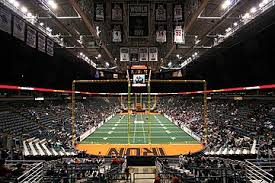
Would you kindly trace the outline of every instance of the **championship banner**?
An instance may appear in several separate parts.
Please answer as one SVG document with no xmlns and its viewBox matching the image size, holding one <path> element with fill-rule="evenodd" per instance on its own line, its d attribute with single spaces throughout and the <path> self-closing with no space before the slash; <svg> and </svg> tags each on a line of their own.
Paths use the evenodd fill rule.
<svg viewBox="0 0 275 183">
<path fill-rule="evenodd" d="M 38 50 L 45 53 L 46 45 L 46 37 L 41 33 L 39 31 L 37 36 L 38 38 Z"/>
<path fill-rule="evenodd" d="M 148 61 L 149 60 L 148 57 L 148 48 L 139 48 L 139 61 Z"/>
<path fill-rule="evenodd" d="M 113 74 L 113 78 L 116 79 L 118 79 L 118 74 Z"/>
<path fill-rule="evenodd" d="M 133 62 L 137 62 L 138 60 L 138 53 L 139 49 L 137 48 L 130 48 L 130 61 Z"/>
<path fill-rule="evenodd" d="M 96 70 L 95 77 L 97 79 L 99 79 L 99 72 L 100 71 Z"/>
<path fill-rule="evenodd" d="M 174 41 L 175 43 L 184 44 L 185 43 L 184 36 L 184 32 L 182 28 L 182 26 L 176 26 L 174 32 Z"/>
<path fill-rule="evenodd" d="M 129 48 L 120 48 L 120 61 L 130 61 L 129 54 Z"/>
<path fill-rule="evenodd" d="M 10 15 L 9 11 L 7 11 L 4 9 L 0 7 L 0 30 L 1 30 L 10 34 L 11 34 L 11 13 Z"/>
<path fill-rule="evenodd" d="M 122 42 L 122 35 L 121 26 L 119 25 L 113 25 L 112 34 L 112 42 L 116 42 L 117 43 Z"/>
<path fill-rule="evenodd" d="M 47 54 L 51 56 L 53 56 L 54 52 L 54 42 L 52 40 L 48 39 L 47 40 Z"/>
<path fill-rule="evenodd" d="M 26 44 L 33 48 L 36 48 L 36 33 L 37 31 L 29 26 L 27 26 L 27 33 Z"/>
<path fill-rule="evenodd" d="M 143 5 L 139 4 L 135 5 L 131 4 L 133 5 L 129 5 L 129 16 L 128 20 L 129 30 L 129 37 L 145 37 L 149 36 L 149 9 L 147 4 Z"/>
<path fill-rule="evenodd" d="M 123 4 L 121 3 L 112 3 L 112 21 L 123 21 Z"/>
<path fill-rule="evenodd" d="M 101 3 L 95 3 L 95 20 L 98 21 L 103 21 L 104 19 L 104 5 Z"/>
<path fill-rule="evenodd" d="M 175 5 L 174 8 L 174 21 L 182 21 L 183 19 L 183 14 L 182 5 Z"/>
<path fill-rule="evenodd" d="M 14 18 L 13 29 L 13 36 L 23 41 L 25 40 L 25 22 L 22 20 L 15 16 Z"/>
<path fill-rule="evenodd" d="M 156 3 L 155 8 L 156 14 L 155 14 L 156 16 L 155 17 L 156 21 L 165 21 L 167 20 L 166 16 L 167 18 L 166 13 L 166 4 L 162 4 Z"/>
<path fill-rule="evenodd" d="M 158 51 L 157 47 L 153 47 L 149 48 L 149 61 L 158 61 Z"/>
<path fill-rule="evenodd" d="M 157 30 L 156 33 L 156 42 L 163 43 L 167 42 L 166 41 L 166 29 L 164 25 L 160 25 L 162 26 L 159 26 L 155 29 Z"/>
<path fill-rule="evenodd" d="M 101 78 L 105 77 L 104 76 L 104 72 L 102 71 L 99 72 Z"/>
</svg>

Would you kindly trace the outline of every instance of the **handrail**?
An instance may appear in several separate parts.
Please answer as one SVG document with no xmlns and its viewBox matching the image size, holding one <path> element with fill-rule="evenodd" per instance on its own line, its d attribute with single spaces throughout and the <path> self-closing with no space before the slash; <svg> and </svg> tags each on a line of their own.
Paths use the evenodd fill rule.
<svg viewBox="0 0 275 183">
<path fill-rule="evenodd" d="M 263 169 L 259 166 L 256 165 L 249 161 L 252 161 L 250 160 L 245 160 L 246 166 L 245 164 L 246 174 L 247 179 L 252 180 L 267 181 L 271 183 L 273 182 L 274 178 L 274 176 L 268 172 Z"/>
<path fill-rule="evenodd" d="M 17 182 L 21 183 L 28 182 L 32 182 L 32 180 L 36 180 L 38 178 L 36 177 L 40 175 L 41 178 L 42 175 L 44 162 L 40 162 L 28 171 L 24 173 L 24 174 L 17 178 Z"/>
</svg>

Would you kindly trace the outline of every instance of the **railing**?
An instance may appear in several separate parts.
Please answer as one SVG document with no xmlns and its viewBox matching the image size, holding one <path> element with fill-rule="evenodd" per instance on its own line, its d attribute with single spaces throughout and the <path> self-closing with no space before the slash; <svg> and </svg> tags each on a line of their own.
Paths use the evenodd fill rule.
<svg viewBox="0 0 275 183">
<path fill-rule="evenodd" d="M 45 172 L 44 171 L 44 162 L 41 162 L 37 164 L 32 168 L 19 177 L 17 178 L 17 182 L 20 183 L 27 183 L 25 182 L 31 183 L 33 182 L 38 183 L 42 180 Z"/>
<path fill-rule="evenodd" d="M 246 170 L 246 174 L 247 180 L 252 182 L 253 181 L 268 183 L 274 183 L 274 176 L 267 172 L 275 168 L 275 159 L 251 159 L 244 162 L 246 162 L 245 166 Z"/>
</svg>

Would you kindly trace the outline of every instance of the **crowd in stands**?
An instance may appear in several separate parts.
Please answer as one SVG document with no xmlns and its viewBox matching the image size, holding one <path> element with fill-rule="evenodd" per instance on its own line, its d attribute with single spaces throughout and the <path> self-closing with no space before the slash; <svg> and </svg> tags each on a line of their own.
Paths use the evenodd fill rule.
<svg viewBox="0 0 275 183">
<path fill-rule="evenodd" d="M 22 149 L 22 140 L 34 137 L 41 140 L 45 139 L 49 148 L 57 148 L 62 147 L 66 149 L 72 148 L 71 141 L 71 133 L 72 129 L 71 118 L 71 109 L 70 102 L 65 101 L 26 101 L 18 102 L 0 103 L 0 147 L 3 151 L 7 151 L 9 155 L 13 154 L 13 156 L 6 159 L 12 159 L 10 158 L 20 156 L 21 152 L 16 152 L 20 149 Z M 116 103 L 116 98 L 111 98 L 95 97 L 91 99 L 79 101 L 76 102 L 76 130 L 77 136 L 81 135 L 87 130 L 93 127 L 95 127 L 109 116 L 118 110 Z M 0 152 L 0 159 L 2 156 Z"/>
<path fill-rule="evenodd" d="M 223 100 L 209 100 L 208 103 L 208 147 L 212 148 L 229 147 L 227 148 L 251 147 L 254 139 L 256 139 L 259 145 L 260 152 L 265 156 L 272 154 L 272 148 L 275 147 L 275 104 L 267 101 L 245 101 Z M 180 96 L 174 97 L 164 97 L 159 101 L 159 106 L 160 111 L 171 117 L 179 126 L 186 126 L 198 135 L 198 136 L 203 137 L 204 133 L 203 110 L 203 103 L 202 99 L 185 99 Z"/>
<path fill-rule="evenodd" d="M 179 159 L 172 160 L 173 162 L 169 162 L 171 160 L 163 159 L 156 159 L 157 171 L 159 176 L 161 180 L 172 179 L 172 183 L 175 176 L 181 182 L 209 182 L 213 183 L 228 182 L 237 182 L 239 183 L 246 182 L 245 177 L 245 172 L 244 163 L 240 161 L 233 160 L 227 159 L 206 157 L 202 156 L 184 156 L 180 155 Z"/>
</svg>

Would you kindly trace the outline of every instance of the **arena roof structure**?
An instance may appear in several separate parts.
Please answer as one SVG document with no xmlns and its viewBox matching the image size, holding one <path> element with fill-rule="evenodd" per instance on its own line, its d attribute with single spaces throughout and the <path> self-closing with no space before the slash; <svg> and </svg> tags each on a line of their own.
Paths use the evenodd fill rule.
<svg viewBox="0 0 275 183">
<path fill-rule="evenodd" d="M 73 0 L 21 0 L 23 1 L 9 0 L 7 1 L 1 0 L 8 6 L 19 13 L 26 19 L 33 21 L 33 24 L 50 35 L 59 45 L 59 47 L 64 47 L 75 55 L 82 58 L 94 67 L 124 72 L 129 64 L 126 62 L 120 62 L 120 47 L 156 47 L 158 50 L 158 62 L 146 62 L 154 71 L 158 71 L 168 69 L 177 69 L 184 68 L 189 64 L 196 61 L 199 57 L 203 57 L 209 50 L 227 48 L 236 43 L 239 39 L 234 41 L 229 44 L 220 44 L 226 40 L 233 37 L 250 22 L 272 9 L 274 2 L 270 0 L 257 0 L 253 1 L 247 0 L 162 0 L 155 1 L 137 0 L 111 0 L 97 1 L 83 0 L 79 1 Z M 147 36 L 135 37 L 131 36 L 129 30 L 129 4 L 144 5 L 148 5 L 148 25 L 149 31 Z M 176 26 L 181 26 L 183 33 L 183 42 L 179 44 L 174 43 L 174 30 Z M 163 21 L 159 21 L 155 14 L 159 7 L 159 4 L 163 5 L 166 17 Z M 112 17 L 112 11 L 117 3 L 122 10 L 121 19 L 117 20 Z M 165 41 L 156 42 L 156 33 L 159 28 L 166 31 Z M 121 32 L 121 40 L 114 42 L 113 37 L 114 26 L 118 26 Z M 182 5 L 182 19 L 175 20 L 175 5 Z M 97 14 L 96 8 L 104 12 Z"/>
</svg>

